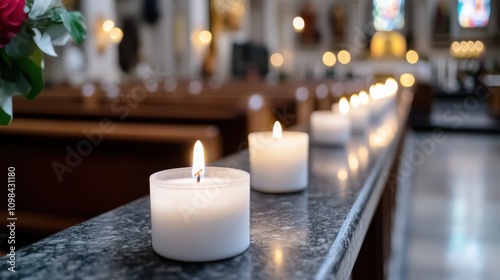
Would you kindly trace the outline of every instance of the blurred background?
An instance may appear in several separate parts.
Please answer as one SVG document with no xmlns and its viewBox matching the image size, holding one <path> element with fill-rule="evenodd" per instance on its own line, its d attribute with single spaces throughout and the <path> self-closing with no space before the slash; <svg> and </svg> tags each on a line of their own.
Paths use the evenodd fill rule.
<svg viewBox="0 0 500 280">
<path fill-rule="evenodd" d="M 437 129 L 445 131 L 448 140 L 435 149 L 405 182 L 400 216 L 405 220 L 396 256 L 400 260 L 393 267 L 393 279 L 494 279 L 500 277 L 494 263 L 500 256 L 500 213 L 499 202 L 500 132 L 500 2 L 487 0 L 189 0 L 111 0 L 89 1 L 66 0 L 66 8 L 80 10 L 87 19 L 88 39 L 80 46 L 70 44 L 56 49 L 58 58 L 45 57 L 46 88 L 35 101 L 14 98 L 14 120 L 10 126 L 0 128 L 1 167 L 15 166 L 17 175 L 18 241 L 25 245 L 150 193 L 147 177 L 157 170 L 190 165 L 192 144 L 199 138 L 204 144 L 209 162 L 246 148 L 248 132 L 270 129 L 277 118 L 285 127 L 307 125 L 312 110 L 328 109 L 342 97 L 368 89 L 370 84 L 393 76 L 402 88 L 408 88 L 415 94 L 410 121 L 412 128 L 407 137 L 407 146 L 415 149 Z"/>
</svg>

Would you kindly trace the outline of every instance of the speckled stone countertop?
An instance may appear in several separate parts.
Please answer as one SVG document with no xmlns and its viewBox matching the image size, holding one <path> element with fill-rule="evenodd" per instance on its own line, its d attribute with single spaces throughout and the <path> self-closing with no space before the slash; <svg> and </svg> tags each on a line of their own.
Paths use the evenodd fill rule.
<svg viewBox="0 0 500 280">
<path fill-rule="evenodd" d="M 396 143 L 402 139 L 402 125 L 407 117 L 408 106 L 402 106 L 387 115 L 381 125 L 372 125 L 367 133 L 355 137 L 347 147 L 320 147 L 312 145 L 310 149 L 310 174 L 308 190 L 299 193 L 276 195 L 251 192 L 251 246 L 244 254 L 226 260 L 206 263 L 185 263 L 168 260 L 156 254 L 151 247 L 151 233 L 149 197 L 142 198 L 51 236 L 17 251 L 16 264 L 17 274 L 6 270 L 7 257 L 1 258 L 2 267 L 0 279 L 104 279 L 109 280 L 134 279 L 348 279 L 380 196 L 396 153 Z M 213 165 L 237 167 L 248 171 L 248 152 L 244 151 L 217 162 Z"/>
</svg>

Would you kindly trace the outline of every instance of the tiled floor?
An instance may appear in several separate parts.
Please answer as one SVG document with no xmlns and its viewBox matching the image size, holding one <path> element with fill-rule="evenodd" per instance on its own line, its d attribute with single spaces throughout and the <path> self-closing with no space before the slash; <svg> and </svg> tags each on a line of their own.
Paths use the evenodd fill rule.
<svg viewBox="0 0 500 280">
<path fill-rule="evenodd" d="M 404 248 L 401 261 L 402 267 L 399 279 L 406 280 L 436 279 L 449 280 L 500 279 L 500 135 L 474 134 L 466 134 L 447 132 L 445 141 L 440 144 L 436 143 L 435 151 L 429 154 L 421 164 L 415 164 L 415 170 L 407 183 L 401 185 L 409 189 L 409 202 L 405 229 Z M 420 149 L 416 144 L 430 138 L 431 133 L 414 133 L 413 142 L 413 151 Z"/>
</svg>

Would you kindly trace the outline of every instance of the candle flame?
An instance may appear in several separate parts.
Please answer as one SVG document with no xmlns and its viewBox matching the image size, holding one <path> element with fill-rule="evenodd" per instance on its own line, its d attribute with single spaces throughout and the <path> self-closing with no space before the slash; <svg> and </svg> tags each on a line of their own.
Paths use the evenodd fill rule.
<svg viewBox="0 0 500 280">
<path fill-rule="evenodd" d="M 347 114 L 349 111 L 349 103 L 345 97 L 342 97 L 339 102 L 339 111 L 343 114 Z"/>
<path fill-rule="evenodd" d="M 374 100 L 378 99 L 377 92 L 377 90 L 376 85 L 371 85 L 369 89 L 370 98 L 373 100 Z"/>
<path fill-rule="evenodd" d="M 386 92 L 387 90 L 387 95 L 392 95 L 397 93 L 398 89 L 398 84 L 396 80 L 394 78 L 390 77 L 391 78 L 387 78 L 385 82 Z"/>
<path fill-rule="evenodd" d="M 205 168 L 204 151 L 202 143 L 199 140 L 195 142 L 194 148 L 193 159 L 192 176 L 197 179 L 197 182 L 200 182 L 200 178 L 204 177 L 205 172 Z"/>
<path fill-rule="evenodd" d="M 350 105 L 354 108 L 358 108 L 360 106 L 360 102 L 359 98 L 357 94 L 353 94 L 350 99 Z"/>
<path fill-rule="evenodd" d="M 388 95 L 388 88 L 385 84 L 381 83 L 377 83 L 373 85 L 371 85 L 369 90 L 370 94 L 370 97 L 372 100 L 376 100 L 381 99 Z M 392 82 L 389 82 L 389 86 L 391 83 Z"/>
<path fill-rule="evenodd" d="M 384 98 L 387 94 L 387 88 L 385 84 L 381 83 L 377 83 L 376 86 L 376 88 L 377 98 L 380 99 Z"/>
<path fill-rule="evenodd" d="M 273 256 L 275 264 L 278 266 L 281 266 L 283 262 L 283 252 L 281 248 L 279 247 L 278 247 L 274 249 L 274 256 Z"/>
<path fill-rule="evenodd" d="M 359 167 L 359 162 L 356 154 L 354 153 L 353 153 L 349 155 L 349 157 L 348 161 L 349 167 L 353 172 L 357 172 Z"/>
<path fill-rule="evenodd" d="M 278 140 L 281 139 L 282 139 L 282 128 L 280 123 L 278 122 L 280 121 L 276 121 L 274 124 L 273 131 L 273 138 Z"/>
<path fill-rule="evenodd" d="M 361 104 L 366 105 L 368 103 L 369 99 L 369 97 L 367 93 L 364 90 L 359 93 L 359 99 Z"/>
<path fill-rule="evenodd" d="M 347 171 L 343 168 L 341 169 L 337 172 L 337 178 L 341 181 L 343 181 L 347 180 L 348 176 L 348 175 Z"/>
</svg>

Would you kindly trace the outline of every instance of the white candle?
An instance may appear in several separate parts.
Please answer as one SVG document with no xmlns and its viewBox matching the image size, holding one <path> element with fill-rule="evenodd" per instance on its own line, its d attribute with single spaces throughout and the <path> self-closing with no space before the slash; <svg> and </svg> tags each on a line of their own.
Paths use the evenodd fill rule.
<svg viewBox="0 0 500 280">
<path fill-rule="evenodd" d="M 353 131 L 359 132 L 363 132 L 366 128 L 368 124 L 369 116 L 369 112 L 365 106 L 361 106 L 361 103 L 359 98 L 357 94 L 353 94 L 350 99 L 350 105 L 351 109 L 349 113 L 351 120 L 352 127 Z"/>
<path fill-rule="evenodd" d="M 150 190 L 152 233 L 152 245 L 155 252 L 164 257 L 175 260 L 192 262 L 203 261 L 212 261 L 228 258 L 243 253 L 250 245 L 250 220 L 249 209 L 250 193 L 249 174 L 241 170 L 217 167 L 204 167 L 203 149 L 199 140 L 195 146 L 193 168 L 182 168 L 166 170 L 152 174 L 150 178 Z"/>
<path fill-rule="evenodd" d="M 351 133 L 351 123 L 348 116 L 349 108 L 349 104 L 346 98 L 342 97 L 340 101 L 332 106 L 332 111 L 316 111 L 311 114 L 311 133 L 312 141 L 317 144 L 340 145 L 344 145 L 349 141 Z"/>
<path fill-rule="evenodd" d="M 385 85 L 381 83 L 377 83 L 371 86 L 370 87 L 370 96 L 372 101 L 371 106 L 373 110 L 372 109 L 372 114 L 376 116 L 376 117 L 380 117 L 380 115 L 382 115 L 385 105 L 384 95 L 386 91 L 385 86 Z"/>
<path fill-rule="evenodd" d="M 371 104 L 369 96 L 366 92 L 366 91 L 363 90 L 359 92 L 359 100 L 362 108 L 363 106 L 367 112 L 368 111 L 367 115 L 368 114 L 370 114 L 371 108 Z"/>
<path fill-rule="evenodd" d="M 308 133 L 287 131 L 282 132 L 280 122 L 276 122 L 272 132 L 255 132 L 248 135 L 249 144 L 251 181 L 252 188 L 258 191 L 270 193 L 282 193 L 299 191 L 305 189 L 308 184 L 308 150 L 309 138 Z"/>
</svg>

